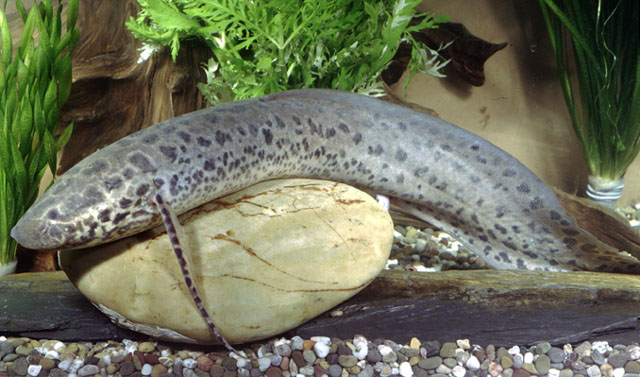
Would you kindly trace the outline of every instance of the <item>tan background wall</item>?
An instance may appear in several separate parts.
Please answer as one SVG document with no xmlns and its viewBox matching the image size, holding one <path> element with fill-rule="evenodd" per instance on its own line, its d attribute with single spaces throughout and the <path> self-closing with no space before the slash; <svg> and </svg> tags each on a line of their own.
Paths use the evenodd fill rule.
<svg viewBox="0 0 640 377">
<path fill-rule="evenodd" d="M 493 43 L 508 42 L 508 46 L 490 58 L 485 65 L 486 80 L 483 87 L 475 87 L 462 83 L 457 78 L 439 79 L 425 75 L 417 75 L 408 87 L 408 100 L 437 111 L 443 119 L 463 127 L 483 137 L 512 154 L 538 175 L 548 184 L 572 193 L 578 192 L 582 195 L 586 187 L 587 168 L 573 132 L 555 69 L 555 59 L 550 46 L 537 1 L 478 0 L 474 1 L 456 0 L 425 0 L 421 6 L 422 10 L 450 16 L 452 22 L 462 22 L 472 34 Z M 620 205 L 626 204 L 633 200 L 640 200 L 640 162 L 637 158 L 626 176 L 626 185 Z M 396 84 L 393 90 L 398 94 L 403 94 L 403 90 Z"/>
<path fill-rule="evenodd" d="M 406 92 L 408 100 L 437 111 L 443 119 L 467 129 L 483 137 L 512 154 L 542 178 L 546 183 L 571 193 L 583 193 L 586 186 L 587 169 L 573 133 L 556 75 L 554 58 L 536 1 L 481 0 L 425 0 L 420 9 L 450 16 L 453 22 L 461 22 L 475 35 L 491 42 L 508 42 L 508 46 L 491 57 L 485 65 L 486 83 L 481 87 L 473 87 L 455 78 L 439 79 L 423 74 L 416 75 Z M 640 201 L 640 159 L 636 159 L 627 174 L 624 195 L 618 205 L 625 205 L 633 201 Z M 19 23 L 13 2 L 9 0 L 7 13 L 11 26 Z M 393 87 L 397 94 L 403 95 L 404 91 L 398 84 Z M 16 31 L 13 36 L 15 46 L 21 36 Z M 24 3 L 28 8 L 33 1 L 28 0 Z"/>
</svg>

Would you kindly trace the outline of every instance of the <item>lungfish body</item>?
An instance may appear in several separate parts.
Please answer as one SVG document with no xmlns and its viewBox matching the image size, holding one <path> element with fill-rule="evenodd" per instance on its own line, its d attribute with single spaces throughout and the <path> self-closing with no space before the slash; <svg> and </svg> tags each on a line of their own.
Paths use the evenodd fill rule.
<svg viewBox="0 0 640 377">
<path fill-rule="evenodd" d="M 446 122 L 407 108 L 363 96 L 330 90 L 294 90 L 264 97 L 225 104 L 181 116 L 142 130 L 96 152 L 69 170 L 27 212 L 10 234 L 23 246 L 34 249 L 61 249 L 86 247 L 112 241 L 148 229 L 162 222 L 156 196 L 172 210 L 180 214 L 219 197 L 264 180 L 287 177 L 320 178 L 343 182 L 385 195 L 407 212 L 443 229 L 497 269 L 585 270 L 639 272 L 640 268 L 635 259 L 621 255 L 579 228 L 573 218 L 567 214 L 550 189 L 536 176 L 513 157 L 480 137 Z"/>
</svg>

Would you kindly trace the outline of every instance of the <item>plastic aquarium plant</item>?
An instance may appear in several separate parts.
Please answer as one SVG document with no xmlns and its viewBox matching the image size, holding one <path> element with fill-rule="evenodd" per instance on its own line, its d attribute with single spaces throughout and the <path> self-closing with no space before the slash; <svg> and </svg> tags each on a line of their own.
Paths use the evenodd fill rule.
<svg viewBox="0 0 640 377">
<path fill-rule="evenodd" d="M 574 129 L 586 159 L 590 172 L 588 194 L 592 199 L 601 200 L 612 207 L 621 194 L 625 172 L 640 150 L 640 59 L 639 30 L 640 2 L 621 0 L 614 1 L 590 0 L 539 0 L 555 54 L 563 92 Z M 577 94 L 570 77 L 570 71 L 575 66 L 580 104 L 576 101 Z"/>
<path fill-rule="evenodd" d="M 62 7 L 59 2 L 55 11 L 51 0 L 38 1 L 28 12 L 20 0 L 16 0 L 16 7 L 24 26 L 18 48 L 14 54 L 9 26 L 4 10 L 0 10 L 1 47 L 0 52 L 0 262 L 0 269 L 15 267 L 17 243 L 8 235 L 11 229 L 29 206 L 33 204 L 38 194 L 40 182 L 47 168 L 56 176 L 56 153 L 68 142 L 72 129 L 71 123 L 55 141 L 54 135 L 58 126 L 59 111 L 69 96 L 71 87 L 71 51 L 77 42 L 79 33 L 75 27 L 78 11 L 78 0 L 68 0 L 66 33 L 62 34 Z M 7 0 L 2 8 L 6 9 Z"/>
<path fill-rule="evenodd" d="M 174 61 L 182 40 L 197 39 L 206 43 L 214 56 L 204 67 L 208 82 L 198 85 L 206 98 L 212 104 L 238 99 L 250 98 L 294 88 L 331 88 L 379 96 L 383 91 L 378 77 L 393 58 L 401 41 L 405 40 L 413 46 L 409 69 L 413 73 L 423 69 L 435 75 L 442 64 L 437 61 L 437 53 L 412 39 L 411 31 L 434 27 L 447 19 L 423 13 L 424 18 L 418 25 L 408 26 L 413 16 L 417 16 L 415 8 L 422 0 L 336 0 L 328 1 L 306 0 L 138 0 L 142 9 L 137 17 L 126 24 L 136 37 L 144 41 L 143 59 L 161 46 L 169 46 Z"/>
</svg>

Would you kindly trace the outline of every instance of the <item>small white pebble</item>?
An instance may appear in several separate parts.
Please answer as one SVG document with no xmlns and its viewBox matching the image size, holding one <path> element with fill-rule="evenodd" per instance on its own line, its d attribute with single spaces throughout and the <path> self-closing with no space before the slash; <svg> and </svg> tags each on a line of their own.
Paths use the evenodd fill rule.
<svg viewBox="0 0 640 377">
<path fill-rule="evenodd" d="M 257 354 L 259 358 L 262 357 L 271 356 L 272 354 L 270 350 L 269 352 L 269 348 L 268 345 L 262 345 L 262 346 L 258 348 Z"/>
<path fill-rule="evenodd" d="M 132 341 L 128 339 L 123 339 L 122 343 L 123 343 L 128 354 L 129 353 L 134 353 L 138 348 L 138 342 Z"/>
<path fill-rule="evenodd" d="M 547 377 L 559 377 L 560 375 L 560 370 L 554 368 L 550 368 L 547 374 Z"/>
<path fill-rule="evenodd" d="M 620 368 L 615 368 L 612 373 L 612 377 L 623 377 L 626 372 L 624 368 L 622 367 L 618 367 Z"/>
<path fill-rule="evenodd" d="M 325 345 L 326 345 L 330 344 L 331 340 L 329 337 L 325 336 L 314 336 L 309 339 L 317 343 L 321 343 Z"/>
<path fill-rule="evenodd" d="M 400 371 L 399 372 L 399 367 L 395 366 L 396 367 L 392 367 L 392 375 L 399 375 Z"/>
<path fill-rule="evenodd" d="M 436 373 L 443 374 L 448 374 L 452 372 L 451 368 L 450 368 L 443 364 L 440 364 L 436 369 Z"/>
<path fill-rule="evenodd" d="M 150 364 L 146 363 L 142 366 L 141 373 L 144 376 L 148 376 L 150 375 L 152 370 L 152 366 Z"/>
<path fill-rule="evenodd" d="M 168 357 L 172 354 L 171 353 L 168 349 L 165 349 L 161 350 L 161 356 L 164 357 Z"/>
<path fill-rule="evenodd" d="M 353 344 L 355 348 L 352 352 L 353 356 L 356 356 L 359 360 L 363 360 L 365 359 L 367 355 L 369 350 L 368 347 L 368 342 L 367 340 L 364 336 L 360 335 L 356 335 L 353 340 Z"/>
<path fill-rule="evenodd" d="M 292 350 L 302 350 L 304 342 L 304 339 L 299 336 L 295 336 L 291 338 L 291 346 Z"/>
<path fill-rule="evenodd" d="M 456 377 L 464 377 L 466 373 L 467 372 L 465 368 L 459 365 L 455 365 L 457 366 L 454 366 L 451 373 Z"/>
<path fill-rule="evenodd" d="M 595 365 L 593 365 L 587 368 L 587 375 L 590 377 L 599 377 L 601 376 L 601 372 L 599 366 Z"/>
<path fill-rule="evenodd" d="M 402 362 L 399 367 L 399 374 L 404 377 L 412 377 L 413 375 L 413 371 L 411 366 L 409 362 L 405 361 L 406 362 Z"/>
<path fill-rule="evenodd" d="M 597 351 L 601 354 L 603 355 L 608 351 L 612 350 L 613 349 L 609 346 L 608 341 L 595 341 L 592 343 L 592 347 L 591 347 L 593 351 Z"/>
<path fill-rule="evenodd" d="M 388 354 L 393 351 L 392 348 L 386 345 L 383 344 L 378 346 L 378 350 L 382 356 L 386 356 Z"/>
<path fill-rule="evenodd" d="M 57 360 L 59 359 L 59 354 L 57 351 L 53 350 L 49 350 L 44 354 L 44 358 L 48 359 Z"/>
<path fill-rule="evenodd" d="M 462 349 L 461 348 L 457 348 L 455 351 L 455 357 L 457 362 L 461 365 L 467 362 L 470 356 L 470 354 Z"/>
<path fill-rule="evenodd" d="M 107 354 L 105 355 L 104 355 L 100 358 L 106 367 L 112 363 L 111 359 L 111 355 Z"/>
<path fill-rule="evenodd" d="M 230 356 L 236 359 L 236 365 L 238 369 L 246 367 L 249 361 L 248 362 L 248 358 L 241 356 L 234 354 L 236 353 L 231 353 Z M 245 356 L 244 352 L 242 352 Z"/>
<path fill-rule="evenodd" d="M 259 369 L 261 372 L 265 372 L 271 365 L 271 358 L 269 357 L 262 357 L 258 359 L 258 363 Z"/>
<path fill-rule="evenodd" d="M 0 342 L 5 342 L 7 340 L 6 336 L 0 336 Z"/>
<path fill-rule="evenodd" d="M 62 361 L 58 364 L 58 368 L 66 372 L 68 372 L 70 369 L 73 359 L 67 359 Z"/>
<path fill-rule="evenodd" d="M 522 367 L 523 363 L 523 355 L 518 353 L 519 354 L 516 354 L 512 355 L 513 364 L 513 368 L 517 369 Z"/>
<path fill-rule="evenodd" d="M 629 355 L 632 360 L 636 360 L 640 359 L 640 346 L 633 346 L 628 352 Z"/>
<path fill-rule="evenodd" d="M 509 348 L 507 352 L 511 355 L 519 354 L 520 353 L 520 349 L 519 346 L 514 346 L 510 348 Z"/>
<path fill-rule="evenodd" d="M 566 344 L 563 346 L 563 350 L 564 350 L 566 354 L 569 354 L 573 353 L 573 348 L 571 344 Z"/>
<path fill-rule="evenodd" d="M 534 356 L 532 352 L 527 352 L 524 354 L 523 361 L 525 363 L 533 363 L 534 359 Z"/>
<path fill-rule="evenodd" d="M 463 339 L 459 340 L 456 340 L 456 343 L 458 347 L 464 350 L 470 349 L 471 347 L 469 339 Z"/>
<path fill-rule="evenodd" d="M 58 352 L 60 352 L 66 348 L 65 344 L 63 342 L 59 341 L 54 344 L 53 349 L 54 350 Z"/>
<path fill-rule="evenodd" d="M 188 358 L 182 361 L 184 367 L 185 367 L 189 369 L 193 369 L 196 367 L 197 363 L 198 362 L 194 359 L 192 358 Z"/>
<path fill-rule="evenodd" d="M 476 356 L 472 356 L 474 355 L 470 356 L 466 363 L 466 367 L 469 369 L 474 371 L 480 369 L 480 363 Z"/>
<path fill-rule="evenodd" d="M 314 351 L 318 358 L 325 358 L 328 354 L 330 350 L 330 346 L 325 343 L 318 342 L 314 344 Z"/>
<path fill-rule="evenodd" d="M 28 368 L 28 372 L 27 370 L 28 375 L 34 377 L 38 376 L 41 370 L 42 370 L 42 366 L 40 365 L 29 365 Z"/>
<path fill-rule="evenodd" d="M 73 373 L 76 373 L 80 368 L 84 366 L 84 361 L 79 359 L 74 359 L 71 364 L 69 371 Z"/>
<path fill-rule="evenodd" d="M 379 194 L 377 194 L 376 197 L 376 201 L 387 211 L 389 211 L 389 207 L 390 201 L 389 197 Z"/>
</svg>

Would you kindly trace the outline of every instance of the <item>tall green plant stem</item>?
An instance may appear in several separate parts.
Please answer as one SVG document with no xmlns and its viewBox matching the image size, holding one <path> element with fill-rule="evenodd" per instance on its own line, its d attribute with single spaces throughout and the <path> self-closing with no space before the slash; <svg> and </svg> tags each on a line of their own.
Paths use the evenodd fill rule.
<svg viewBox="0 0 640 377">
<path fill-rule="evenodd" d="M 69 0 L 67 4 L 67 19 L 66 32 L 62 34 L 62 7 L 59 1 L 55 10 L 51 0 L 42 0 L 27 11 L 21 0 L 16 0 L 16 7 L 24 26 L 18 48 L 14 54 L 8 22 L 4 11 L 0 10 L 1 47 L 0 52 L 0 263 L 5 264 L 14 261 L 17 244 L 9 235 L 11 229 L 37 197 L 41 179 L 48 168 L 55 175 L 57 162 L 56 153 L 68 142 L 72 129 L 72 123 L 68 125 L 56 141 L 54 137 L 58 126 L 59 111 L 69 97 L 71 86 L 71 52 L 78 40 L 79 31 L 75 26 L 78 13 L 78 0 Z"/>
<path fill-rule="evenodd" d="M 591 175 L 604 180 L 615 181 L 622 179 L 627 169 L 640 150 L 640 49 L 639 40 L 640 20 L 640 2 L 621 0 L 539 0 L 542 12 L 556 57 L 561 86 L 574 129 L 586 159 Z M 574 88 L 569 74 L 575 68 L 578 90 Z"/>
</svg>

